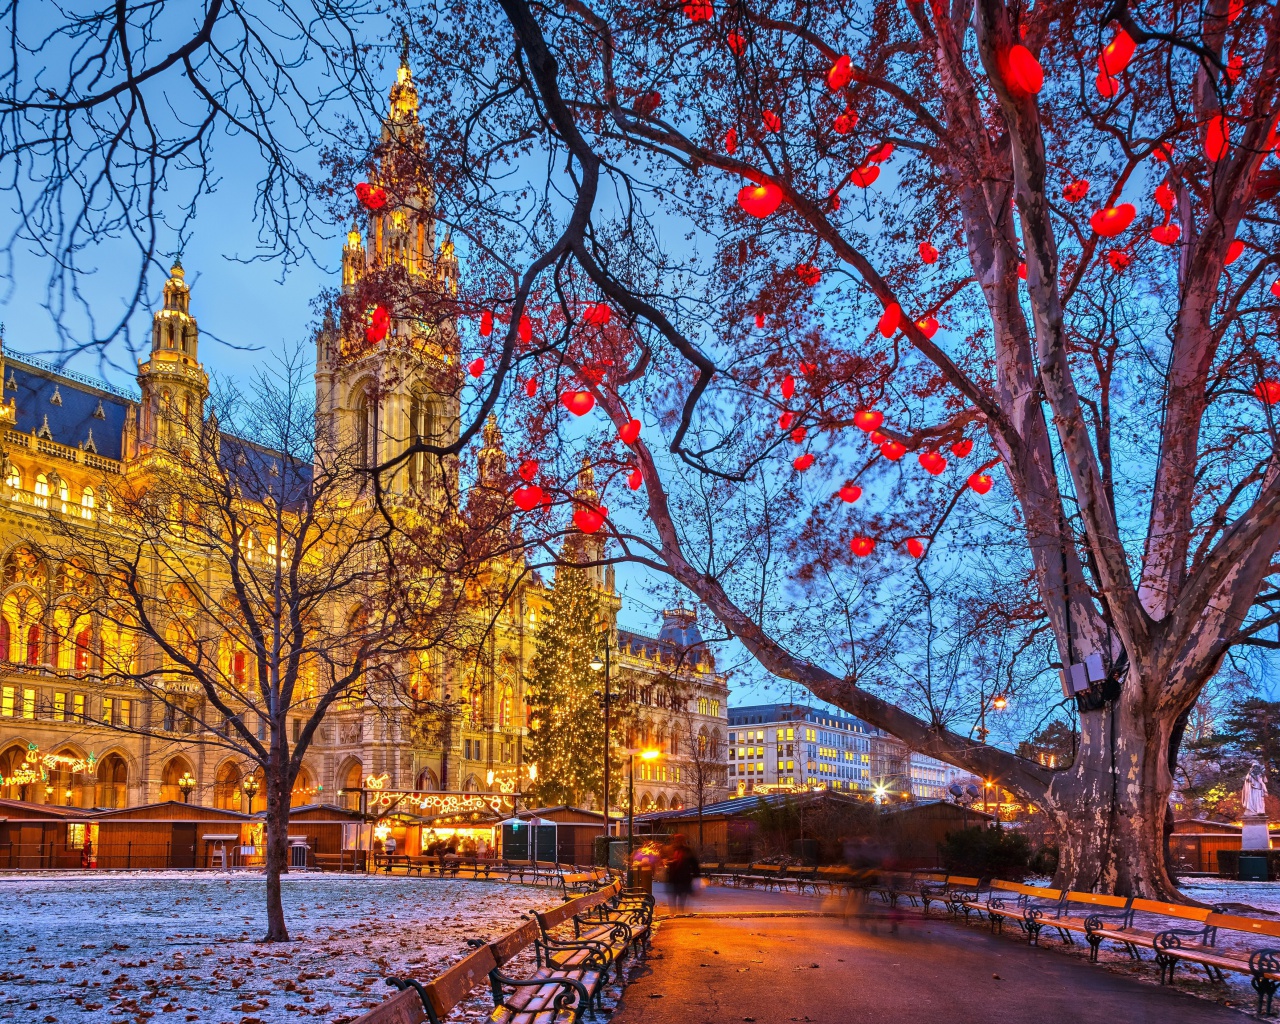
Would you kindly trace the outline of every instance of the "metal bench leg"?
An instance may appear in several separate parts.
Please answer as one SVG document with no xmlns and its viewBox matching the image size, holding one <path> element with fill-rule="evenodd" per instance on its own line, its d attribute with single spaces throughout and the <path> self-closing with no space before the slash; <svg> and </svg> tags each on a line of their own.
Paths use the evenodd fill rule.
<svg viewBox="0 0 1280 1024">
<path fill-rule="evenodd" d="M 1256 974 L 1250 982 L 1258 994 L 1258 1015 L 1263 1016 L 1270 1016 L 1272 1012 L 1272 1002 L 1274 994 L 1280 986 L 1280 982 Z"/>
<path fill-rule="evenodd" d="M 1094 963 L 1098 962 L 1098 952 L 1102 941 L 1101 937 L 1091 934 L 1087 934 L 1087 938 L 1090 948 L 1090 961 Z"/>
</svg>

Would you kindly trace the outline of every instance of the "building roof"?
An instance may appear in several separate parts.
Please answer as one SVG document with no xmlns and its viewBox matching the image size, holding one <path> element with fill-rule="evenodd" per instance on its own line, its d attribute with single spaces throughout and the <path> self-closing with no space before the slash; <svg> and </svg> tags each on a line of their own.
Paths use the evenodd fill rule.
<svg viewBox="0 0 1280 1024">
<path fill-rule="evenodd" d="M 695 666 L 705 664 L 714 670 L 714 659 L 698 629 L 695 612 L 682 608 L 663 611 L 663 624 L 656 638 L 628 630 L 617 629 L 617 642 L 619 651 L 634 656 L 673 662 L 681 657 L 685 663 Z"/>
<path fill-rule="evenodd" d="M 851 731 L 863 731 L 874 734 L 876 729 L 859 719 L 844 713 L 828 711 L 805 704 L 790 702 L 730 707 L 728 711 L 729 725 L 769 724 L 779 722 L 828 720 L 833 728 L 849 727 Z"/>
<path fill-rule="evenodd" d="M 122 459 L 124 429 L 135 400 L 105 384 L 55 367 L 33 357 L 5 351 L 3 398 L 16 400 L 16 430 L 26 433 L 35 433 L 68 447 L 89 447 L 100 456 L 118 461 Z"/>
<path fill-rule="evenodd" d="M 754 813 L 760 806 L 761 802 L 768 806 L 782 806 L 788 802 L 809 804 L 815 802 L 835 801 L 841 803 L 866 805 L 866 798 L 831 790 L 814 792 L 774 792 L 766 794 L 747 794 L 742 797 L 732 798 L 704 805 L 701 813 L 704 818 L 712 816 L 734 816 Z M 697 820 L 699 812 L 696 806 L 692 808 L 651 812 L 636 816 L 636 820 L 646 822 L 693 819 Z"/>
</svg>

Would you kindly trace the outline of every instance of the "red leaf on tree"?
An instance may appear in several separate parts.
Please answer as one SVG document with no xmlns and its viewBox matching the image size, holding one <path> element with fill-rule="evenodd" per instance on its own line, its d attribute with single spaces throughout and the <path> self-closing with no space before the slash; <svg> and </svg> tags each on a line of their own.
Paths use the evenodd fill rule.
<svg viewBox="0 0 1280 1024">
<path fill-rule="evenodd" d="M 1268 406 L 1273 405 L 1280 401 L 1280 382 L 1272 381 L 1263 381 L 1254 386 L 1253 393 Z"/>
<path fill-rule="evenodd" d="M 807 376 L 811 375 L 816 369 L 816 364 L 802 360 L 799 364 L 799 369 L 802 375 Z"/>
<path fill-rule="evenodd" d="M 528 459 L 523 461 L 518 471 L 518 475 L 526 482 L 532 482 L 538 472 L 539 464 L 536 460 Z"/>
<path fill-rule="evenodd" d="M 1120 74 L 1128 65 L 1135 51 L 1135 43 L 1125 30 L 1119 29 L 1112 40 L 1103 50 L 1098 59 L 1098 67 L 1104 74 L 1114 77 Z"/>
<path fill-rule="evenodd" d="M 627 479 L 627 485 L 630 490 L 635 491 L 639 489 L 643 483 L 643 475 L 641 469 L 637 467 L 631 471 Z"/>
<path fill-rule="evenodd" d="M 945 469 L 948 461 L 936 451 L 924 451 L 918 457 L 918 461 L 922 468 L 931 475 L 935 476 L 941 474 Z"/>
<path fill-rule="evenodd" d="M 852 484 L 846 484 L 840 488 L 838 493 L 841 500 L 847 503 L 854 503 L 859 500 L 863 492 L 859 486 Z"/>
<path fill-rule="evenodd" d="M 735 154 L 737 149 L 737 135 L 736 128 L 730 128 L 726 133 L 724 141 L 725 150 L 730 155 Z"/>
<path fill-rule="evenodd" d="M 662 98 L 660 91 L 653 90 L 639 96 L 635 101 L 635 109 L 638 114 L 645 117 L 651 116 L 661 106 Z"/>
<path fill-rule="evenodd" d="M 985 495 L 990 490 L 993 485 L 993 479 L 990 475 L 983 473 L 975 473 L 968 478 L 968 485 L 972 490 L 981 495 Z"/>
<path fill-rule="evenodd" d="M 513 502 L 521 509 L 527 512 L 532 510 L 541 504 L 544 498 L 544 493 L 539 486 L 530 485 L 518 488 L 513 495 Z"/>
<path fill-rule="evenodd" d="M 1243 71 L 1243 59 L 1239 53 L 1232 53 L 1229 59 L 1227 67 L 1225 71 L 1227 77 L 1233 86 L 1236 84 Z"/>
<path fill-rule="evenodd" d="M 522 314 L 519 321 L 518 330 L 518 337 L 521 342 L 527 344 L 531 342 L 533 337 L 533 327 L 531 319 L 525 314 Z"/>
<path fill-rule="evenodd" d="M 1080 179 L 1070 183 L 1064 187 L 1062 195 L 1065 201 L 1069 203 L 1075 203 L 1080 201 L 1087 195 L 1089 187 L 1089 181 L 1086 179 Z"/>
<path fill-rule="evenodd" d="M 902 458 L 905 453 L 906 449 L 901 443 L 894 441 L 889 441 L 880 447 L 881 454 L 885 459 L 895 462 Z"/>
<path fill-rule="evenodd" d="M 482 358 L 477 358 L 468 364 L 467 371 L 474 378 L 478 378 L 483 374 L 485 367 L 485 360 Z"/>
<path fill-rule="evenodd" d="M 826 78 L 827 87 L 834 92 L 844 88 L 852 80 L 853 74 L 850 55 L 842 53 L 828 71 Z"/>
<path fill-rule="evenodd" d="M 925 551 L 925 547 L 919 538 L 907 538 L 906 545 L 907 550 L 912 557 L 917 558 L 922 557 Z"/>
<path fill-rule="evenodd" d="M 767 182 L 763 184 L 746 186 L 738 192 L 738 203 L 745 212 L 752 216 L 759 218 L 765 218 L 772 214 L 782 202 L 782 191 L 777 185 L 771 182 Z"/>
<path fill-rule="evenodd" d="M 1230 145 L 1230 126 L 1225 117 L 1219 114 L 1210 117 L 1206 124 L 1204 147 L 1205 156 L 1212 162 L 1217 162 L 1227 155 Z"/>
<path fill-rule="evenodd" d="M 1001 62 L 1002 75 L 1008 88 L 1016 94 L 1027 95 L 1037 94 L 1043 86 L 1044 76 L 1042 67 L 1028 48 L 1020 43 L 1014 45 L 1005 53 Z"/>
<path fill-rule="evenodd" d="M 1243 253 L 1245 246 L 1244 241 L 1240 239 L 1234 239 L 1229 245 L 1224 262 L 1226 266 L 1234 263 Z"/>
<path fill-rule="evenodd" d="M 365 182 L 361 182 L 354 187 L 358 201 L 369 210 L 375 212 L 386 206 L 387 198 L 385 190 L 381 187 Z"/>
<path fill-rule="evenodd" d="M 1175 244 L 1178 240 L 1180 236 L 1180 226 L 1176 223 L 1171 223 L 1155 226 L 1150 233 L 1152 239 L 1159 244 L 1167 246 Z"/>
<path fill-rule="evenodd" d="M 805 263 L 797 266 L 795 270 L 796 276 L 800 279 L 802 283 L 809 287 L 814 287 L 821 281 L 821 269 L 812 264 Z"/>
<path fill-rule="evenodd" d="M 1113 237 L 1123 232 L 1130 225 L 1136 214 L 1136 209 L 1132 204 L 1122 203 L 1116 206 L 1102 209 L 1094 213 L 1090 220 L 1090 224 L 1095 233 L 1103 237 Z"/>
<path fill-rule="evenodd" d="M 795 382 L 794 378 L 791 374 L 787 374 L 782 380 L 780 388 L 782 394 L 785 399 L 789 399 L 793 396 L 795 389 Z"/>
<path fill-rule="evenodd" d="M 875 164 L 865 164 L 854 169 L 850 174 L 850 182 L 858 187 L 867 188 L 876 181 L 880 173 L 880 167 Z"/>
<path fill-rule="evenodd" d="M 481 317 L 479 331 L 480 336 L 484 337 L 488 337 L 492 335 L 494 324 L 493 313 L 489 310 L 483 310 Z"/>
<path fill-rule="evenodd" d="M 797 472 L 804 472 L 811 468 L 815 461 L 815 456 L 811 453 L 806 453 L 793 460 L 793 466 Z"/>
<path fill-rule="evenodd" d="M 916 322 L 916 325 L 926 338 L 932 339 L 939 329 L 939 323 L 935 317 L 931 315 Z"/>
<path fill-rule="evenodd" d="M 881 334 L 887 338 L 892 336 L 897 330 L 900 324 L 902 312 L 899 303 L 891 302 L 885 309 L 878 323 L 878 328 Z"/>
<path fill-rule="evenodd" d="M 618 434 L 619 439 L 624 443 L 628 445 L 634 444 L 638 438 L 642 427 L 641 421 L 636 418 L 631 419 L 619 429 Z"/>
<path fill-rule="evenodd" d="M 755 313 L 754 319 L 756 328 L 761 329 L 765 327 L 765 315 L 762 313 Z"/>
<path fill-rule="evenodd" d="M 958 458 L 963 458 L 968 456 L 972 450 L 973 446 L 973 440 L 966 438 L 951 444 L 951 452 Z"/>
<path fill-rule="evenodd" d="M 579 417 L 587 414 L 594 407 L 595 401 L 594 397 L 589 391 L 569 390 L 561 394 L 560 399 L 565 408 L 574 415 Z"/>
<path fill-rule="evenodd" d="M 714 17 L 714 9 L 711 0 L 693 0 L 683 5 L 683 12 L 694 23 L 709 21 Z"/>
<path fill-rule="evenodd" d="M 763 125 L 767 131 L 776 133 L 780 131 L 782 127 L 782 122 L 776 113 L 771 110 L 765 110 L 762 115 Z"/>
<path fill-rule="evenodd" d="M 1108 264 L 1113 272 L 1119 273 L 1126 269 L 1130 265 L 1132 258 L 1129 253 L 1121 249 L 1112 249 L 1107 252 L 1106 257 Z"/>
<path fill-rule="evenodd" d="M 607 509 L 601 505 L 598 509 L 580 508 L 575 511 L 573 517 L 574 524 L 583 533 L 592 534 L 598 531 L 604 523 L 607 515 Z"/>
<path fill-rule="evenodd" d="M 922 261 L 926 264 L 932 264 L 937 261 L 939 254 L 937 249 L 928 241 L 924 241 L 919 244 L 918 249 Z"/>
<path fill-rule="evenodd" d="M 876 430 L 883 424 L 884 416 L 879 410 L 871 409 L 860 409 L 855 412 L 854 419 L 855 426 L 868 433 Z"/>
<path fill-rule="evenodd" d="M 870 555 L 874 550 L 875 546 L 875 542 L 872 538 L 864 536 L 857 536 L 852 539 L 850 543 L 850 549 L 854 555 L 861 558 Z"/>
</svg>

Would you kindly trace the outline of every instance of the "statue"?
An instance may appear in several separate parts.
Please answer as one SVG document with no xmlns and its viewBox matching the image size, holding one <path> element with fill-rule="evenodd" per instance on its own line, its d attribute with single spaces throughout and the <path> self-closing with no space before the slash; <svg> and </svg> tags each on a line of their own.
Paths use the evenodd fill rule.
<svg viewBox="0 0 1280 1024">
<path fill-rule="evenodd" d="M 1250 767 L 1243 784 L 1241 799 L 1245 817 L 1265 817 L 1266 811 L 1267 782 L 1265 772 L 1259 762 L 1253 761 Z"/>
</svg>

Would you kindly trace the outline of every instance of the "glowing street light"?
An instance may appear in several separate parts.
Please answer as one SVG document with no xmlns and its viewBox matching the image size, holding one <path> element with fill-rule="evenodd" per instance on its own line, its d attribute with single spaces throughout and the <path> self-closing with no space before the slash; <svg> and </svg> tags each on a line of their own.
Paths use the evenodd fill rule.
<svg viewBox="0 0 1280 1024">
<path fill-rule="evenodd" d="M 189 803 L 189 797 L 196 787 L 196 781 L 189 771 L 185 771 L 179 779 L 177 784 L 179 789 L 182 794 L 184 803 Z"/>
<path fill-rule="evenodd" d="M 640 751 L 632 751 L 628 760 L 628 842 L 627 881 L 629 889 L 633 883 L 634 820 L 634 777 L 635 759 L 637 755 L 646 762 L 651 762 L 660 756 L 661 751 L 654 749 L 647 749 Z"/>
</svg>

